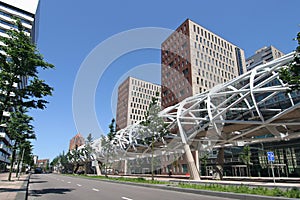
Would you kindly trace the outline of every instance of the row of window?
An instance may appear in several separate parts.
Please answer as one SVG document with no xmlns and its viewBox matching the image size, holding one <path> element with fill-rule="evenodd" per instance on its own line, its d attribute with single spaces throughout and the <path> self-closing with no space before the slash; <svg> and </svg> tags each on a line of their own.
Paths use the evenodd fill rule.
<svg viewBox="0 0 300 200">
<path fill-rule="evenodd" d="M 132 92 L 131 90 L 131 95 L 134 96 L 142 98 L 145 98 L 150 99 L 150 96 L 159 96 L 159 92 L 158 91 L 154 91 L 145 89 L 138 88 L 133 87 L 133 90 Z M 134 91 L 135 90 L 136 88 L 136 91 Z"/>
<path fill-rule="evenodd" d="M 215 81 L 215 82 L 211 82 L 202 78 L 197 77 L 196 82 L 197 80 L 197 84 L 203 86 L 207 88 L 211 88 L 215 86 L 216 82 L 219 83 L 223 83 L 226 82 L 226 79 L 224 79 L 217 77 Z"/>
<path fill-rule="evenodd" d="M 187 35 L 183 34 L 181 30 L 179 31 L 173 32 L 173 33 L 162 45 L 162 49 L 166 49 L 166 47 L 170 47 L 170 48 L 174 47 L 173 51 L 174 50 L 178 48 L 185 49 L 188 45 L 187 46 L 187 41 L 189 41 L 189 39 Z"/>
<path fill-rule="evenodd" d="M 210 80 L 214 80 L 216 83 L 218 79 L 218 83 L 220 83 L 219 80 L 220 78 L 221 80 L 224 79 L 226 83 L 227 80 L 225 79 L 233 79 L 235 76 L 231 74 L 226 71 L 225 71 L 218 69 L 215 68 L 215 74 L 210 73 L 207 71 L 202 70 L 202 74 L 200 69 L 198 69 L 198 75 L 208 79 Z"/>
<path fill-rule="evenodd" d="M 150 101 L 149 100 L 141 99 L 136 97 L 132 97 L 132 102 L 140 103 L 144 104 L 149 105 Z"/>
<path fill-rule="evenodd" d="M 131 107 L 136 108 L 138 108 L 144 110 L 148 110 L 148 106 L 146 105 L 144 105 L 136 103 L 131 102 Z"/>
<path fill-rule="evenodd" d="M 147 83 L 144 82 L 139 80 L 133 79 L 132 80 L 132 85 L 134 85 L 133 88 L 133 90 L 142 90 L 143 92 L 144 88 L 153 90 L 158 91 L 159 91 L 160 86 L 159 88 L 159 86 Z M 139 87 L 134 87 L 137 86 Z"/>
<path fill-rule="evenodd" d="M 0 10 L 0 15 L 7 17 L 12 19 L 13 17 L 14 16 L 10 14 Z M 29 20 L 18 17 L 19 18 L 20 18 L 21 22 L 28 25 L 32 26 L 32 22 L 30 21 Z"/>
<path fill-rule="evenodd" d="M 229 55 L 232 59 L 232 52 L 229 51 L 219 46 L 217 46 L 217 45 L 205 40 L 205 39 L 202 40 L 201 36 L 199 40 L 198 37 L 198 35 L 196 35 L 196 40 L 195 44 L 196 44 L 199 42 L 202 44 L 205 44 L 201 46 L 203 46 L 203 49 L 206 45 L 207 47 L 205 48 L 209 48 L 214 50 L 221 54 L 222 54 L 229 57 Z M 195 48 L 197 48 L 196 45 L 195 45 Z M 199 43 L 198 45 L 200 45 Z"/>
<path fill-rule="evenodd" d="M 198 59 L 195 60 L 195 65 L 200 67 L 199 68 L 198 71 L 201 69 L 202 69 L 213 72 L 216 74 L 217 74 L 221 75 L 222 72 L 222 76 L 223 76 L 223 71 L 225 71 L 225 75 L 227 72 L 230 77 L 230 74 L 233 78 L 234 72 L 234 68 L 227 65 L 222 64 L 222 68 L 215 67 L 212 65 L 206 64 L 208 63 L 203 62 L 203 65 L 201 60 L 200 62 L 199 60 L 199 64 L 198 61 Z M 221 70 L 221 73 L 220 72 Z M 226 77 L 227 79 L 227 76 Z"/>
<path fill-rule="evenodd" d="M 204 55 L 203 53 L 207 53 L 206 54 L 205 56 L 207 55 L 212 56 L 212 59 L 216 59 L 217 62 L 217 59 L 225 63 L 232 65 L 234 65 L 234 60 L 232 60 L 232 55 L 231 53 L 227 55 L 221 55 L 221 53 L 216 52 L 216 51 L 203 46 L 202 47 L 201 49 L 201 45 L 196 42 L 195 43 L 194 45 L 195 49 L 200 50 L 198 51 L 197 50 L 197 57 L 200 58 L 200 53 L 199 51 L 200 51 L 204 52 L 202 53 L 201 54 L 201 58 L 204 59 Z"/>
<path fill-rule="evenodd" d="M 130 114 L 130 119 L 133 120 L 137 120 L 142 121 L 140 120 L 145 120 L 145 116 L 140 116 L 142 115 L 138 116 L 135 114 Z"/>
<path fill-rule="evenodd" d="M 163 78 L 163 82 L 164 86 L 168 87 L 172 87 L 173 88 L 177 91 L 177 89 L 178 89 L 185 86 L 186 83 L 188 83 L 187 79 L 180 74 L 178 72 L 177 75 L 173 76 L 173 71 L 172 69 L 171 73 L 166 73 L 165 77 L 164 75 Z M 171 77 L 168 76 L 171 74 Z"/>
<path fill-rule="evenodd" d="M 0 19 L 0 24 L 3 24 L 9 26 L 9 27 L 17 29 L 17 26 L 12 22 L 8 22 L 4 20 Z M 24 27 L 24 32 L 26 32 L 30 34 L 30 29 Z"/>
<path fill-rule="evenodd" d="M 184 42 L 184 45 L 176 45 L 176 43 L 174 44 L 170 45 L 172 46 L 167 46 L 162 48 L 162 56 L 165 57 L 172 56 L 172 54 L 175 55 L 179 55 L 183 58 L 187 59 L 189 56 L 189 50 L 185 44 Z"/>
<path fill-rule="evenodd" d="M 193 28 L 194 32 L 199 35 L 201 34 L 201 36 L 206 38 L 206 39 L 211 41 L 212 42 L 213 42 L 218 45 L 221 46 L 226 49 L 230 50 L 232 53 L 233 51 L 232 45 L 231 45 L 227 42 L 209 32 L 204 29 L 200 28 L 202 27 L 196 26 L 194 23 Z"/>
</svg>

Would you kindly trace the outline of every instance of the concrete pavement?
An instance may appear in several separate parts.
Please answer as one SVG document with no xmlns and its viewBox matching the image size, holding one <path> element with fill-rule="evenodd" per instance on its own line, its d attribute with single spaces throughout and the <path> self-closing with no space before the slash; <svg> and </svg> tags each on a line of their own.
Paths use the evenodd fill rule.
<svg viewBox="0 0 300 200">
<path fill-rule="evenodd" d="M 27 195 L 27 190 L 29 179 L 29 174 L 23 174 L 18 178 L 16 178 L 16 174 L 14 172 L 12 175 L 12 181 L 8 181 L 8 173 L 0 173 L 0 199 L 3 200 L 25 200 Z"/>
</svg>

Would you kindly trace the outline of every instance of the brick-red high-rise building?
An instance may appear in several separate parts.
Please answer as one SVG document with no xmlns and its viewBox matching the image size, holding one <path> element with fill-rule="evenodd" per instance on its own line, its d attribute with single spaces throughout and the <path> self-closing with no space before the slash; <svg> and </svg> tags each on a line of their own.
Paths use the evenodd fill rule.
<svg viewBox="0 0 300 200">
<path fill-rule="evenodd" d="M 196 23 L 188 19 L 187 19 L 161 44 L 161 64 L 162 106 L 164 108 L 175 104 L 190 96 L 200 93 L 205 92 L 215 86 L 230 80 L 246 72 L 245 58 L 243 50 L 219 36 Z"/>
<path fill-rule="evenodd" d="M 83 136 L 79 133 L 75 135 L 70 141 L 69 147 L 69 151 L 70 151 L 76 148 L 76 146 L 78 147 L 84 144 L 85 144 L 85 140 Z"/>
</svg>

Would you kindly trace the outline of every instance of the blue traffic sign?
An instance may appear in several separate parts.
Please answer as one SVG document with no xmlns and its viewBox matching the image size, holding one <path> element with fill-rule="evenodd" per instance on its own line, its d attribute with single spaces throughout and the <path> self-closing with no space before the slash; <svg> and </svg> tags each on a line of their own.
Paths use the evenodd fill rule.
<svg viewBox="0 0 300 200">
<path fill-rule="evenodd" d="M 273 162 L 275 161 L 274 152 L 267 152 L 268 161 Z"/>
</svg>

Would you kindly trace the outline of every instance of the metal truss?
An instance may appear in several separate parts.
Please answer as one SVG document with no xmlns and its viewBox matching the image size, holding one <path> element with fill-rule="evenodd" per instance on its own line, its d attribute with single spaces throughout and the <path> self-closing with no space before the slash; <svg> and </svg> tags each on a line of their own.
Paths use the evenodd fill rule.
<svg viewBox="0 0 300 200">
<path fill-rule="evenodd" d="M 209 151 L 213 148 L 229 146 L 242 146 L 248 143 L 262 142 L 278 140 L 289 140 L 300 136 L 300 92 L 290 92 L 290 87 L 281 80 L 279 76 L 279 72 L 280 68 L 287 66 L 296 54 L 294 52 L 266 64 L 261 65 L 246 73 L 230 81 L 212 88 L 210 91 L 192 96 L 175 105 L 162 110 L 159 114 L 169 124 L 168 128 L 172 132 L 161 139 L 156 136 L 155 151 L 155 156 L 163 155 L 167 152 L 176 154 L 186 152 L 192 179 L 200 179 L 197 175 L 197 170 L 193 164 L 191 150 L 199 150 L 200 153 Z M 113 141 L 104 143 L 101 154 L 103 159 L 109 154 L 113 161 L 121 158 L 126 159 L 132 159 L 142 157 L 149 157 L 151 147 L 144 142 L 145 136 L 138 130 L 142 129 L 140 124 L 135 124 L 118 131 Z M 113 149 L 107 148 L 114 145 Z"/>
<path fill-rule="evenodd" d="M 300 94 L 297 92 L 290 92 L 290 87 L 279 78 L 279 70 L 290 62 L 294 58 L 295 52 L 268 63 L 257 67 L 250 71 L 222 85 L 218 85 L 207 92 L 195 95 L 186 99 L 174 106 L 161 111 L 160 116 L 166 118 L 172 128 L 177 126 L 183 143 L 192 145 L 193 148 L 204 149 L 229 145 L 241 145 L 248 143 L 278 140 L 288 140 L 292 138 L 299 137 L 300 123 L 300 115 L 299 108 Z"/>
</svg>

